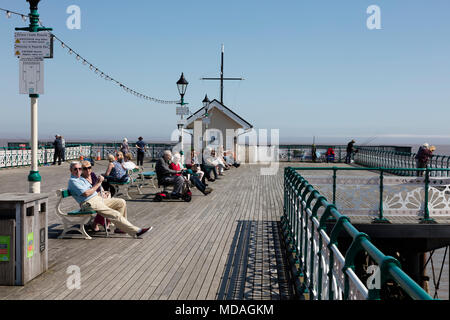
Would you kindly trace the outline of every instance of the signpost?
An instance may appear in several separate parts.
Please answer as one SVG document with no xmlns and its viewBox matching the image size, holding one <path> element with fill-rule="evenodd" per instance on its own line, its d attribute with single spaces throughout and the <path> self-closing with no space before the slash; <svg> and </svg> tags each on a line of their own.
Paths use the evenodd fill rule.
<svg viewBox="0 0 450 320">
<path fill-rule="evenodd" d="M 31 57 L 33 58 L 22 58 L 19 63 L 19 84 L 20 94 L 44 94 L 44 65 L 43 58 Z"/>
<path fill-rule="evenodd" d="M 22 59 L 24 57 L 49 57 L 51 54 L 51 41 L 52 41 L 50 33 L 46 32 L 15 32 L 14 50 L 14 54 Z"/>
<path fill-rule="evenodd" d="M 38 4 L 41 0 L 27 0 L 30 5 L 30 22 L 29 27 L 19 28 L 15 28 L 16 31 L 26 31 L 24 32 L 15 32 L 14 55 L 20 58 L 19 67 L 20 74 L 19 77 L 19 92 L 22 94 L 28 94 L 31 101 L 31 158 L 32 162 L 30 172 L 28 176 L 29 188 L 29 193 L 40 193 L 40 187 L 41 177 L 38 170 L 37 152 L 38 142 L 38 115 L 37 111 L 39 94 L 44 94 L 44 88 L 43 84 L 44 78 L 44 65 L 43 58 L 52 56 L 51 44 L 52 44 L 51 34 L 46 31 L 51 31 L 51 28 L 44 28 L 39 26 Z"/>
<path fill-rule="evenodd" d="M 181 115 L 181 116 L 185 115 L 189 115 L 190 110 L 189 109 L 188 107 L 176 107 L 176 115 Z"/>
</svg>

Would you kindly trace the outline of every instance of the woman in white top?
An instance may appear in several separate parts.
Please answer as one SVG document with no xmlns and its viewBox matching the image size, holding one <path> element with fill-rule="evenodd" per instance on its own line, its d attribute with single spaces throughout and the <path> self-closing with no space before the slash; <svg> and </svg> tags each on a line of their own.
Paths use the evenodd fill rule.
<svg viewBox="0 0 450 320">
<path fill-rule="evenodd" d="M 131 161 L 132 159 L 132 154 L 130 153 L 126 153 L 124 157 L 124 162 L 122 163 L 122 167 L 127 170 L 132 170 L 138 167 L 137 166 L 137 165 Z"/>
</svg>

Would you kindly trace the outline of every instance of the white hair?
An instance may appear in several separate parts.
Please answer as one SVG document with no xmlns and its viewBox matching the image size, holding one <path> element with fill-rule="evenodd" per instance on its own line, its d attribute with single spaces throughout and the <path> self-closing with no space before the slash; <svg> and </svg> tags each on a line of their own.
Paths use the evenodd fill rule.
<svg viewBox="0 0 450 320">
<path fill-rule="evenodd" d="M 427 143 L 425 143 L 424 142 L 423 147 L 428 148 L 429 148 L 429 144 Z"/>
<path fill-rule="evenodd" d="M 70 170 L 72 170 L 75 165 L 80 165 L 81 167 L 81 163 L 78 161 L 74 161 L 70 163 Z"/>
<path fill-rule="evenodd" d="M 128 142 L 127 138 L 124 138 L 123 140 L 124 142 Z"/>
<path fill-rule="evenodd" d="M 172 152 L 170 150 L 166 150 L 162 153 L 165 155 L 172 155 Z"/>
<path fill-rule="evenodd" d="M 178 163 L 180 162 L 181 158 L 180 152 L 179 154 L 178 152 L 173 154 L 173 157 L 172 161 L 177 164 Z"/>
</svg>

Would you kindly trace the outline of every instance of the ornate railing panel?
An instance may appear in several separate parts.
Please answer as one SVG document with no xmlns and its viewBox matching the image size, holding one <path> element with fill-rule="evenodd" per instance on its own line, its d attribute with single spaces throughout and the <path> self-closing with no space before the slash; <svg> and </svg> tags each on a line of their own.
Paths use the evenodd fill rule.
<svg viewBox="0 0 450 320">
<path fill-rule="evenodd" d="M 65 160 L 71 160 L 80 159 L 80 157 L 97 159 L 97 155 L 102 159 L 106 159 L 108 154 L 115 154 L 120 148 L 120 144 L 80 144 L 78 145 L 67 145 L 65 149 Z M 0 168 L 9 168 L 14 167 L 27 166 L 31 164 L 31 152 L 30 147 L 4 147 L 0 149 Z M 146 157 L 154 160 L 162 156 L 164 150 L 170 149 L 174 146 L 170 144 L 147 144 Z M 38 165 L 45 165 L 53 162 L 54 154 L 54 147 L 43 146 L 38 148 Z M 132 145 L 130 147 L 130 151 L 136 159 L 137 149 Z"/>
<path fill-rule="evenodd" d="M 399 285 L 407 295 L 414 299 L 420 299 L 427 300 L 432 299 L 420 286 L 401 270 L 399 262 L 392 257 L 386 256 L 373 245 L 367 235 L 358 231 L 350 222 L 349 218 L 343 215 L 303 177 L 293 168 L 287 167 L 284 174 L 284 214 L 281 219 L 284 235 L 289 253 L 294 261 L 299 283 L 298 291 L 307 299 L 328 300 L 347 300 L 380 299 L 380 291 L 382 287 L 388 280 L 393 281 Z M 363 283 L 354 271 L 354 262 L 356 255 L 361 251 L 365 251 L 375 263 L 375 268 L 379 271 L 374 274 L 376 278 L 375 285 L 371 282 Z M 338 235 L 344 232 L 353 239 L 351 244 L 344 256 L 339 250 L 337 244 Z M 335 222 L 330 233 L 326 233 L 326 226 L 331 218 Z"/>
</svg>

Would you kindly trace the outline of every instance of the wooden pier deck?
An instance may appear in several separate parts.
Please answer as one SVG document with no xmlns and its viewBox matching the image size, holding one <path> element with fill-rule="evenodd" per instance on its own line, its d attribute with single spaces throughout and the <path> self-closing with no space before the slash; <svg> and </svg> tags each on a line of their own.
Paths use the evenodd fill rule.
<svg viewBox="0 0 450 320">
<path fill-rule="evenodd" d="M 42 179 L 41 192 L 50 193 L 49 204 L 49 270 L 23 287 L 10 287 L 0 286 L 0 299 L 41 299 L 56 300 L 65 299 L 90 300 L 94 299 L 147 300 L 245 299 L 262 300 L 293 299 L 294 296 L 280 234 L 279 223 L 283 208 L 283 174 L 285 166 L 313 166 L 306 163 L 281 163 L 277 175 L 263 176 L 259 170 L 266 165 L 243 165 L 239 168 L 226 171 L 224 177 L 209 184 L 215 190 L 207 197 L 194 189 L 192 202 L 186 203 L 181 201 L 153 202 L 154 188 L 148 187 L 143 188 L 144 196 L 134 192 L 130 193 L 133 199 L 127 201 L 129 220 L 138 226 L 154 226 L 153 230 L 141 239 L 134 239 L 126 235 L 112 235 L 106 239 L 104 233 L 95 234 L 93 240 L 69 239 L 56 239 L 62 230 L 61 222 L 55 213 L 56 196 L 55 189 L 66 188 L 69 175 L 69 163 L 64 163 L 60 166 L 40 167 Z M 0 169 L 0 193 L 28 191 L 27 176 L 30 168 Z M 70 266 L 80 267 L 81 289 L 68 289 L 66 282 L 70 275 L 66 272 Z M 105 172 L 106 162 L 101 160 L 93 168 L 97 174 Z M 73 199 L 67 199 L 64 207 L 76 209 L 77 205 Z M 444 274 L 444 284 L 448 283 L 448 262 Z M 376 175 L 369 172 L 351 172 L 357 175 Z M 445 296 L 448 287 L 443 285 Z"/>
<path fill-rule="evenodd" d="M 141 239 L 134 239 L 126 235 L 113 235 L 108 238 L 101 232 L 91 240 L 73 239 L 57 239 L 62 227 L 54 209 L 56 202 L 55 189 L 66 188 L 69 175 L 68 162 L 60 166 L 40 167 L 42 179 L 41 192 L 52 192 L 49 202 L 49 270 L 23 287 L 0 287 L 0 299 L 203 299 L 245 299 L 264 300 L 289 299 L 293 296 L 279 232 L 279 222 L 283 206 L 282 167 L 276 176 L 261 176 L 257 165 L 243 165 L 239 168 L 226 171 L 224 177 L 209 184 L 215 190 L 206 197 L 194 189 L 192 202 L 186 203 L 181 201 L 153 202 L 154 187 L 143 187 L 144 196 L 132 191 L 133 200 L 127 200 L 129 221 L 139 226 L 154 226 L 153 230 Z M 29 168 L 0 170 L 0 193 L 11 192 L 27 192 L 28 186 L 27 177 Z M 81 289 L 68 289 L 66 282 L 69 276 L 66 272 L 70 266 L 80 267 Z M 105 171 L 105 162 L 101 161 L 94 166 L 94 171 L 98 174 Z M 73 199 L 68 199 L 65 207 L 75 209 L 77 205 Z"/>
</svg>

